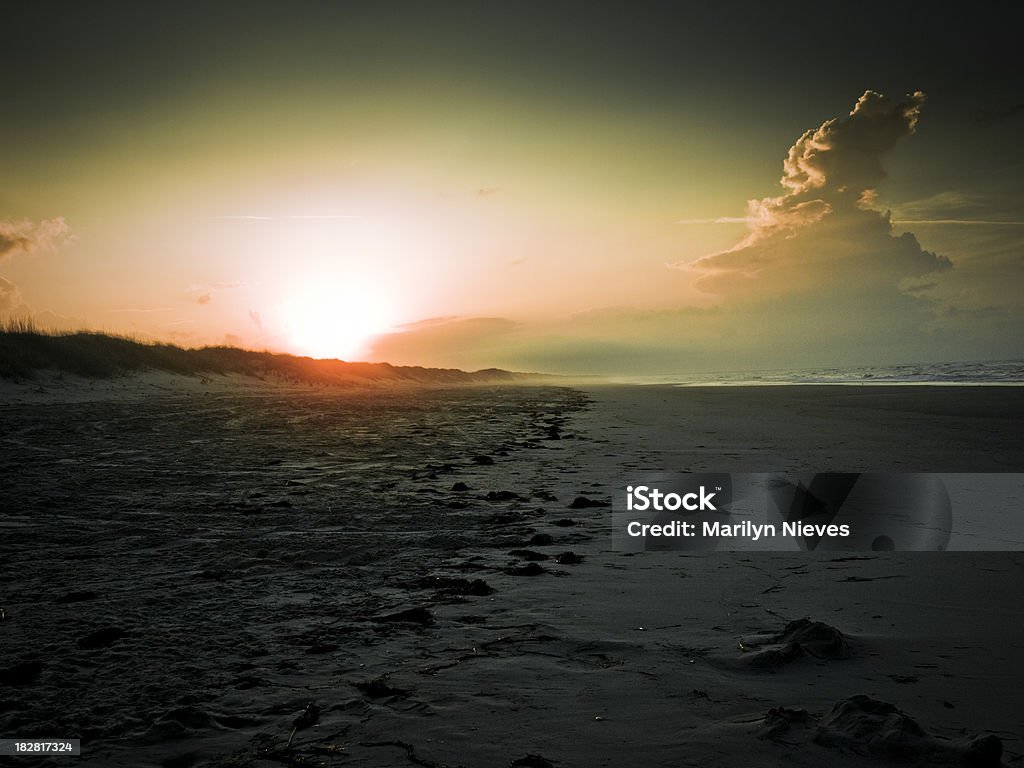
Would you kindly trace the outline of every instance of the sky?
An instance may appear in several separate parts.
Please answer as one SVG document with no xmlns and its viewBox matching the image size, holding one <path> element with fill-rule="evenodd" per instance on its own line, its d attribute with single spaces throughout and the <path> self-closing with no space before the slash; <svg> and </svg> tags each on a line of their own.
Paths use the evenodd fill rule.
<svg viewBox="0 0 1024 768">
<path fill-rule="evenodd" d="M 1024 358 L 1024 75 L 1014 55 L 1016 28 L 988 5 L 858 3 L 841 9 L 794 3 L 631 3 L 323 2 L 21 4 L 6 11 L 0 58 L 0 318 L 30 318 L 42 327 L 95 329 L 190 346 L 226 344 L 312 355 L 430 366 L 625 375 Z"/>
</svg>

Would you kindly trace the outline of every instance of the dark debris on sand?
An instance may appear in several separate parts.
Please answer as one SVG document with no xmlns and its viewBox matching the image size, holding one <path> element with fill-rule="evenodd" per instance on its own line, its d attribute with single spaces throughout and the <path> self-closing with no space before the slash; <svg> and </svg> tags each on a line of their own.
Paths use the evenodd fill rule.
<svg viewBox="0 0 1024 768">
<path fill-rule="evenodd" d="M 516 576 L 535 576 L 543 574 L 547 572 L 547 570 L 536 562 L 529 562 L 527 565 L 519 567 L 514 567 L 509 570 L 509 574 Z"/>
<path fill-rule="evenodd" d="M 493 593 L 494 589 L 482 579 L 469 579 L 458 577 L 426 576 L 418 579 L 413 583 L 413 588 L 424 589 L 432 589 L 441 594 L 455 595 L 486 596 Z"/>
<path fill-rule="evenodd" d="M 373 617 L 373 621 L 379 623 L 408 623 L 426 626 L 433 623 L 433 616 L 427 608 L 421 607 L 412 608 L 384 615 Z"/>
<path fill-rule="evenodd" d="M 1001 765 L 1002 743 L 996 736 L 990 735 L 954 740 L 939 739 L 931 736 L 914 720 L 892 704 L 863 695 L 856 695 L 836 703 L 828 714 L 820 722 L 814 741 L 821 745 L 851 749 L 866 754 L 925 762 L 929 764 L 958 764 L 972 768 L 997 768 Z"/>
<path fill-rule="evenodd" d="M 111 626 L 100 629 L 81 638 L 77 642 L 78 648 L 85 650 L 94 650 L 104 648 L 109 646 L 128 635 L 127 631 L 121 627 Z"/>
<path fill-rule="evenodd" d="M 807 710 L 782 707 L 777 707 L 769 710 L 765 715 L 763 723 L 757 734 L 758 739 L 772 739 L 788 731 L 796 724 L 805 724 L 812 721 L 811 715 Z"/>
<path fill-rule="evenodd" d="M 353 686 L 369 698 L 374 699 L 394 697 L 404 697 L 410 694 L 408 690 L 392 686 L 387 683 L 391 676 L 386 673 L 378 677 L 368 681 L 356 683 Z"/>
<path fill-rule="evenodd" d="M 514 492 L 505 490 L 499 491 L 489 491 L 485 497 L 487 501 L 495 502 L 512 501 L 523 500 L 525 498 Z"/>
<path fill-rule="evenodd" d="M 510 768 L 554 768 L 554 764 L 549 760 L 540 755 L 532 754 L 528 754 L 524 757 L 512 760 L 509 764 Z"/>
<path fill-rule="evenodd" d="M 529 435 L 539 414 L 573 411 L 579 405 L 569 389 L 533 388 L 286 393 L 164 393 L 138 400 L 105 399 L 43 408 L 25 405 L 5 409 L 5 428 L 31 435 L 39 451 L 26 452 L 13 443 L 0 444 L 5 495 L 19 499 L 25 519 L 53 515 L 47 538 L 4 564 L 6 599 L 16 601 L 0 626 L 0 722 L 11 732 L 80 735 L 105 765 L 320 765 L 324 726 L 285 749 L 289 726 L 312 692 L 338 699 L 320 702 L 333 728 L 378 705 L 408 686 L 392 666 L 345 674 L 355 660 L 371 662 L 378 652 L 416 669 L 436 655 L 439 664 L 469 636 L 502 633 L 516 602 L 483 612 L 469 606 L 485 602 L 514 562 L 504 554 L 535 535 L 536 508 L 561 479 L 556 443 L 534 445 L 509 435 Z M 425 755 L 393 750 L 377 750 L 379 764 L 430 763 Z M 385 737 L 358 733 L 363 724 L 354 722 L 349 747 Z M 403 718 L 429 715 L 429 698 L 402 711 Z M 508 512 L 507 527 L 489 527 L 486 517 Z M 525 473 L 539 460 L 551 462 L 551 472 Z M 248 720 L 230 734 L 238 721 L 209 713 L 228 711 Z M 445 603 L 460 605 L 455 617 L 438 617 Z M 42 609 L 31 616 L 14 612 L 30 601 Z M 495 761 L 502 765 L 528 751 L 524 746 Z M 447 513 L 445 502 L 463 503 L 467 513 Z M 231 756 L 212 753 L 244 744 L 250 747 Z M 60 552 L 61 571 L 41 555 Z M 35 544 L 28 527 L 12 532 Z M 372 680 L 389 668 L 395 680 Z"/>
<path fill-rule="evenodd" d="M 580 509 L 600 507 L 608 507 L 612 505 L 609 501 L 592 499 L 584 496 L 578 496 L 568 505 L 570 509 Z"/>
<path fill-rule="evenodd" d="M 530 516 L 528 513 L 520 511 L 512 511 L 493 514 L 484 520 L 485 525 L 492 526 L 510 525 L 526 521 Z"/>
<path fill-rule="evenodd" d="M 54 602 L 58 604 L 69 604 L 89 601 L 99 598 L 98 593 L 90 590 L 81 590 L 68 592 L 56 598 Z"/>
<path fill-rule="evenodd" d="M 40 675 L 44 666 L 37 660 L 29 660 L 17 663 L 9 667 L 0 670 L 0 684 L 12 686 L 25 686 L 33 684 Z"/>
<path fill-rule="evenodd" d="M 802 742 L 853 753 L 870 758 L 921 766 L 959 766 L 963 768 L 997 768 L 1001 767 L 1002 744 L 999 738 L 993 735 L 947 739 L 932 736 L 916 721 L 891 703 L 860 694 L 838 701 L 826 715 L 817 718 L 804 709 L 781 707 L 771 708 L 759 723 L 755 734 L 759 739 L 777 741 L 791 748 Z"/>
<path fill-rule="evenodd" d="M 549 555 L 528 549 L 514 549 L 509 552 L 509 555 L 528 561 L 542 561 L 550 559 Z"/>
<path fill-rule="evenodd" d="M 806 654 L 818 659 L 848 659 L 851 654 L 850 647 L 845 636 L 838 630 L 827 624 L 804 618 L 789 623 L 781 632 L 760 634 L 745 638 L 740 643 L 740 648 L 744 655 L 744 660 L 747 665 L 760 668 L 775 668 L 789 663 Z"/>
</svg>

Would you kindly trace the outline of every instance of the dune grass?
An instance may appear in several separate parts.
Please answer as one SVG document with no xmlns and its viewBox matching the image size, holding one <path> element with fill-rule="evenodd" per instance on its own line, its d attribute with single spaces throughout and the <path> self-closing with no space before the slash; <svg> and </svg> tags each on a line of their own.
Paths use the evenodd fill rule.
<svg viewBox="0 0 1024 768">
<path fill-rule="evenodd" d="M 496 369 L 489 369 L 470 373 L 461 370 L 395 366 L 385 363 L 355 363 L 336 360 L 323 360 L 223 346 L 212 346 L 190 349 L 170 344 L 144 342 L 129 337 L 91 331 L 56 331 L 40 329 L 29 321 L 17 319 L 0 323 L 0 378 L 11 380 L 33 379 L 42 371 L 92 378 L 111 378 L 146 371 L 161 371 L 190 376 L 237 374 L 296 383 L 339 384 L 379 381 L 434 383 L 479 383 L 522 380 L 527 376 Z"/>
</svg>

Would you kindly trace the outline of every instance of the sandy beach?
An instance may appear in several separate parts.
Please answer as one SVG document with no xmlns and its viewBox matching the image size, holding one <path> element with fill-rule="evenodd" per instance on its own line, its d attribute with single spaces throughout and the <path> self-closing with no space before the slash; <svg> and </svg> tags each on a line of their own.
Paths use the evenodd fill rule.
<svg viewBox="0 0 1024 768">
<path fill-rule="evenodd" d="M 613 551 L 608 502 L 624 474 L 640 469 L 680 471 L 1016 472 L 1024 465 L 1024 389 L 1015 387 L 473 387 L 342 390 L 204 385 L 191 380 L 55 390 L 8 386 L 0 403 L 0 608 L 0 735 L 81 737 L 83 757 L 44 760 L 111 766 L 623 766 L 1017 765 L 1024 755 L 1018 700 L 1024 677 L 1024 610 L 1019 599 L 1024 553 L 701 553 Z"/>
</svg>

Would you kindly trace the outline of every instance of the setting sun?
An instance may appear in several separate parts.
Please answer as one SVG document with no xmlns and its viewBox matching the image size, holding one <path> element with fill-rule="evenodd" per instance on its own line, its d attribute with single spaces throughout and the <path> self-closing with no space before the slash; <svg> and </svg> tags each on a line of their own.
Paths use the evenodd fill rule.
<svg viewBox="0 0 1024 768">
<path fill-rule="evenodd" d="M 352 360 L 365 353 L 368 343 L 377 335 L 387 331 L 392 323 L 388 299 L 369 286 L 350 284 L 344 287 L 333 284 L 320 286 L 308 286 L 296 291 L 282 307 L 282 322 L 289 347 L 295 353 L 316 358 L 333 358 Z"/>
</svg>

